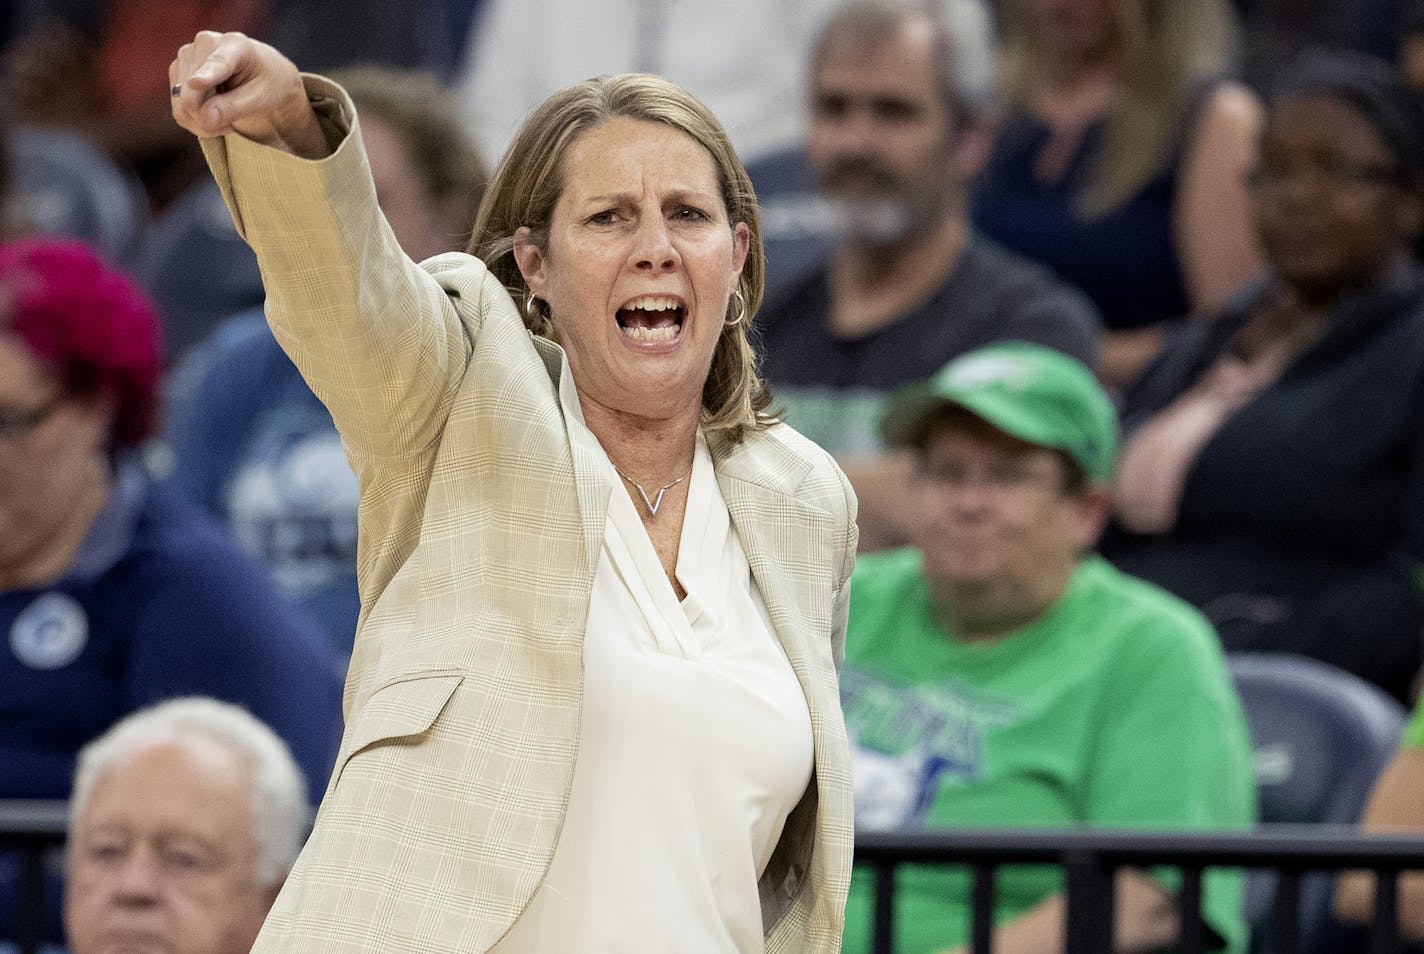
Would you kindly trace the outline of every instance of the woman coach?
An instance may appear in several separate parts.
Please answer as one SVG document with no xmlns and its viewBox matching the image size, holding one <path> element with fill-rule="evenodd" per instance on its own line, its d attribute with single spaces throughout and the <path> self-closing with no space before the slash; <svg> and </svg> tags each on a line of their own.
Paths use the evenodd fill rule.
<svg viewBox="0 0 1424 954">
<path fill-rule="evenodd" d="M 856 540 L 853 494 L 829 456 L 770 417 L 746 330 L 762 294 L 763 263 L 752 187 L 714 117 L 685 91 L 652 76 L 592 80 L 553 95 L 527 121 L 495 175 L 475 223 L 474 256 L 444 255 L 417 266 L 402 255 L 378 211 L 349 102 L 336 86 L 302 75 L 274 49 L 237 34 L 202 33 L 172 63 L 175 119 L 200 137 L 239 228 L 260 258 L 274 331 L 333 414 L 362 485 L 360 575 L 363 609 L 347 686 L 347 733 L 312 836 L 257 944 L 258 951 L 346 947 L 441 951 L 837 951 L 852 847 L 849 763 L 834 679 Z"/>
</svg>

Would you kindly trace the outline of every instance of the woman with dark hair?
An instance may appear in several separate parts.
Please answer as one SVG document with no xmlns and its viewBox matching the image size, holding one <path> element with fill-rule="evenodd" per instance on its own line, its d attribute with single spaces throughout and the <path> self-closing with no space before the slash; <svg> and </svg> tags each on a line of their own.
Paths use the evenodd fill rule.
<svg viewBox="0 0 1424 954">
<path fill-rule="evenodd" d="M 30 239 L 0 246 L 0 629 L 7 651 L 0 651 L 0 760 L 10 768 L 0 775 L 0 797 L 66 798 L 78 748 L 121 716 L 158 699 L 177 694 L 205 693 L 243 704 L 278 729 L 313 780 L 326 778 L 337 736 L 339 685 L 333 658 L 312 626 L 279 598 L 264 575 L 213 523 L 179 506 L 147 480 L 136 454 L 155 426 L 159 372 L 158 315 L 129 281 L 79 243 Z"/>
<path fill-rule="evenodd" d="M 763 295 L 764 267 L 755 194 L 723 128 L 693 95 L 657 76 L 623 73 L 559 90 L 529 116 L 496 171 L 476 217 L 471 252 L 411 262 L 378 209 L 359 120 L 339 86 L 300 73 L 280 52 L 236 34 L 201 33 L 170 67 L 175 119 L 202 139 L 215 175 L 262 268 L 273 332 L 331 412 L 360 483 L 359 620 L 347 683 L 347 733 L 314 830 L 254 948 L 258 952 L 363 949 L 525 952 L 753 951 L 831 954 L 839 949 L 853 840 L 849 752 L 836 687 L 856 544 L 855 496 L 831 457 L 771 415 L 749 329 Z"/>
<path fill-rule="evenodd" d="M 1187 327 L 1126 398 L 1126 440 L 1118 481 L 1120 533 L 1104 549 L 1124 569 L 1154 581 L 1201 607 L 1214 622 L 1227 649 L 1303 653 L 1354 672 L 1404 699 L 1420 664 L 1424 601 L 1419 582 L 1424 559 L 1424 516 L 1418 493 L 1424 478 L 1424 276 L 1410 256 L 1424 213 L 1424 112 L 1387 65 L 1360 57 L 1309 58 L 1289 75 L 1271 99 L 1251 183 L 1254 218 L 1270 265 L 1269 278 L 1209 322 Z"/>
</svg>

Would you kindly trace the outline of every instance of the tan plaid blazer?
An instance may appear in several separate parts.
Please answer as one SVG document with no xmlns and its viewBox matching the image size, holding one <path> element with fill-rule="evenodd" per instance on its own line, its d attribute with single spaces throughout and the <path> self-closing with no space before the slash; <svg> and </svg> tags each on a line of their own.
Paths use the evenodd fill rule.
<svg viewBox="0 0 1424 954">
<path fill-rule="evenodd" d="M 489 951 L 524 910 L 550 865 L 569 796 L 579 731 L 584 624 L 612 486 L 570 443 L 556 393 L 562 358 L 556 345 L 529 335 L 508 295 L 477 259 L 454 253 L 417 266 L 403 256 L 379 211 L 349 102 L 334 86 L 309 77 L 308 85 L 338 152 L 323 162 L 306 162 L 233 136 L 203 144 L 239 230 L 257 252 L 268 294 L 267 311 L 276 335 L 332 412 L 361 485 L 359 564 L 362 610 L 345 694 L 346 732 L 310 838 L 255 945 L 258 952 Z M 827 453 L 779 425 L 736 444 L 710 439 L 717 480 L 782 644 L 803 688 L 813 724 L 815 777 L 788 823 L 760 884 L 768 952 L 838 952 L 852 851 L 852 780 L 835 676 L 856 541 L 853 492 Z"/>
</svg>

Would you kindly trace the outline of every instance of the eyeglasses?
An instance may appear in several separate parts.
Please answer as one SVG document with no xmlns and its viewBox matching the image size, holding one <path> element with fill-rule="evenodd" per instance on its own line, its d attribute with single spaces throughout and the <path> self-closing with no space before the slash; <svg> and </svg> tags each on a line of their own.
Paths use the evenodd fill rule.
<svg viewBox="0 0 1424 954">
<path fill-rule="evenodd" d="M 916 483 L 939 490 L 962 492 L 977 488 L 996 494 L 1006 494 L 1023 488 L 1063 486 L 1064 482 L 1063 474 L 1026 463 L 1007 462 L 1000 464 L 992 464 L 982 468 L 972 468 L 956 464 L 926 465 L 915 470 Z"/>
<path fill-rule="evenodd" d="M 1303 183 L 1315 190 L 1326 190 L 1365 185 L 1403 185 L 1406 181 L 1405 171 L 1397 166 L 1373 165 L 1350 165 L 1343 162 L 1323 161 L 1300 165 L 1265 164 L 1251 171 L 1248 176 L 1248 183 L 1252 189 L 1261 192 L 1275 191 L 1297 182 Z"/>
<path fill-rule="evenodd" d="M 49 416 L 55 412 L 67 396 L 67 392 L 61 390 L 40 405 L 30 408 L 0 407 L 0 441 L 14 440 L 20 438 L 44 422 Z"/>
</svg>

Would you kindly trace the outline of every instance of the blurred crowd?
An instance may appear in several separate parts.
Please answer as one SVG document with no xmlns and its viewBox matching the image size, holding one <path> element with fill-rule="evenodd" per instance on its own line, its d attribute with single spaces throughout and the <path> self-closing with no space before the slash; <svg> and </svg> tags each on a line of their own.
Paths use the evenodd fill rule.
<svg viewBox="0 0 1424 954">
<path fill-rule="evenodd" d="M 1424 3 L 1417 0 L 597 0 L 19 0 L 0 9 L 0 631 L 0 798 L 74 799 L 68 931 L 74 954 L 100 949 L 104 912 L 184 904 L 211 928 L 217 897 L 243 951 L 300 843 L 294 807 L 326 789 L 341 736 L 341 682 L 365 605 L 357 581 L 361 488 L 330 417 L 266 327 L 261 275 L 195 142 L 170 117 L 168 62 L 198 29 L 237 30 L 265 40 L 350 93 L 386 225 L 413 260 L 463 251 L 490 171 L 525 112 L 558 87 L 600 72 L 657 71 L 697 93 L 724 122 L 758 190 L 768 261 L 766 302 L 755 318 L 764 371 L 785 420 L 835 454 L 860 497 L 861 544 L 842 681 L 862 829 L 1080 823 L 1245 829 L 1264 819 L 1424 828 L 1424 714 L 1414 717 L 1424 658 Z M 1351 818 L 1272 818 L 1252 762 L 1253 702 L 1238 695 L 1235 659 L 1301 656 L 1394 714 L 1390 767 L 1369 766 Z M 235 850 L 256 873 L 212 868 L 201 892 L 178 898 L 195 869 L 157 850 L 150 882 L 119 878 L 157 812 L 259 800 L 243 773 L 275 783 L 278 820 L 185 836 Z M 966 940 L 967 881 L 918 871 L 902 882 L 897 950 L 949 949 Z M 999 950 L 1039 950 L 1061 919 L 1062 883 L 1030 871 L 1001 888 Z M 1175 939 L 1171 878 L 1137 873 L 1118 881 L 1121 949 L 1153 951 Z M 1235 875 L 1207 881 L 1204 912 L 1219 949 L 1245 952 L 1254 918 Z M 853 884 L 846 950 L 866 949 L 869 887 Z M 1340 919 L 1369 918 L 1369 882 L 1341 881 Z M 1424 939 L 1424 885 L 1404 880 L 1404 927 Z M 8 926 L 7 863 L 0 857 L 0 937 Z"/>
</svg>

